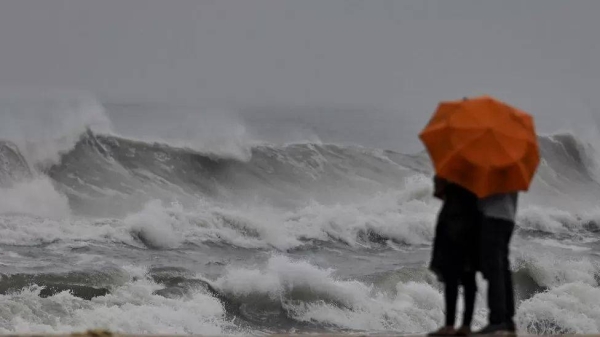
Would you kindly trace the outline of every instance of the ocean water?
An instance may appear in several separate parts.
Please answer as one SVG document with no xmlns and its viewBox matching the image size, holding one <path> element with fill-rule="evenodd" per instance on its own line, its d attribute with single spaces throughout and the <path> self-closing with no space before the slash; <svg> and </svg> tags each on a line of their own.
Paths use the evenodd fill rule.
<svg viewBox="0 0 600 337">
<path fill-rule="evenodd" d="M 0 333 L 25 332 L 70 332 L 98 327 L 128 333 L 228 334 L 304 332 L 374 332 L 423 333 L 438 327 L 443 319 L 443 300 L 440 286 L 427 268 L 439 202 L 432 198 L 431 169 L 426 153 L 405 154 L 385 149 L 325 143 L 297 128 L 291 143 L 249 142 L 238 124 L 226 132 L 188 116 L 181 124 L 189 129 L 164 130 L 161 122 L 130 135 L 117 129 L 143 122 L 130 116 L 144 113 L 144 106 L 126 105 L 111 108 L 86 96 L 58 100 L 52 97 L 1 99 L 0 150 Z M 600 332 L 600 208 L 597 201 L 600 194 L 596 148 L 576 136 L 567 133 L 539 136 L 543 159 L 531 190 L 521 196 L 516 234 L 512 244 L 511 258 L 517 290 L 519 331 L 536 334 Z M 486 324 L 485 280 L 479 279 L 475 326 Z M 201 137 L 178 139 L 177 134 L 193 134 L 196 129 Z M 232 119 L 222 118 L 219 125 L 231 125 Z"/>
</svg>

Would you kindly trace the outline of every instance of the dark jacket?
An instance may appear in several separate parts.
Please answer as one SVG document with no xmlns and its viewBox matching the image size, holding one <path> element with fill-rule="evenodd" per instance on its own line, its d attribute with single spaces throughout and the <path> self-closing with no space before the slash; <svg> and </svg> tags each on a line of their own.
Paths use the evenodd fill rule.
<svg viewBox="0 0 600 337">
<path fill-rule="evenodd" d="M 436 274 L 441 281 L 449 277 L 459 277 L 464 271 L 479 271 L 479 239 L 482 215 L 478 207 L 478 200 L 475 194 L 456 184 L 448 183 L 443 187 L 443 205 L 438 216 L 433 247 L 430 269 Z"/>
</svg>

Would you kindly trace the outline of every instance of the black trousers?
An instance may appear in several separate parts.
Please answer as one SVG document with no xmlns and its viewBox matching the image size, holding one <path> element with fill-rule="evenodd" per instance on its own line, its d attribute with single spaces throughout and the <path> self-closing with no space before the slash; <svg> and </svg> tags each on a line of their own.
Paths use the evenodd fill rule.
<svg viewBox="0 0 600 337">
<path fill-rule="evenodd" d="M 475 298 L 477 290 L 475 272 L 463 272 L 460 276 L 456 274 L 452 275 L 448 275 L 444 278 L 445 286 L 445 294 L 444 292 L 446 309 L 446 326 L 455 326 L 456 311 L 456 307 L 458 295 L 459 285 L 462 284 L 464 291 L 464 308 L 462 325 L 470 327 L 474 312 Z"/>
<path fill-rule="evenodd" d="M 515 314 L 514 291 L 509 260 L 509 245 L 515 225 L 512 221 L 494 218 L 484 217 L 482 222 L 481 237 L 481 270 L 488 283 L 488 304 L 490 311 L 489 324 L 500 324 L 505 323 L 512 326 L 514 325 L 513 318 Z"/>
</svg>

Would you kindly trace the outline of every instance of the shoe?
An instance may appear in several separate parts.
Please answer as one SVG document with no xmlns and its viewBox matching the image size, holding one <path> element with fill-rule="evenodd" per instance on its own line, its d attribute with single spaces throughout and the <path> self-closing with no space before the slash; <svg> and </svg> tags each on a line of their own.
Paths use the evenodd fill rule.
<svg viewBox="0 0 600 337">
<path fill-rule="evenodd" d="M 476 332 L 472 335 L 487 335 L 508 336 L 516 336 L 515 328 L 514 325 L 509 324 L 505 323 L 499 324 L 491 324 Z"/>
<path fill-rule="evenodd" d="M 451 326 L 444 326 L 439 329 L 435 331 L 428 334 L 427 336 L 455 336 L 456 332 L 455 328 Z"/>
<path fill-rule="evenodd" d="M 457 329 L 454 335 L 457 336 L 470 336 L 472 332 L 470 328 L 471 327 L 466 326 L 462 326 L 458 329 Z"/>
</svg>

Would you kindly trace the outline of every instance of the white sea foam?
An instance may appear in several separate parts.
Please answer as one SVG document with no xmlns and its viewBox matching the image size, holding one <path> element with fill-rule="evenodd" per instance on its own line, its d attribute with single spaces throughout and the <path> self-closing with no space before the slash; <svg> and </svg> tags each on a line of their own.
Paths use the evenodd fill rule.
<svg viewBox="0 0 600 337">
<path fill-rule="evenodd" d="M 516 269 L 525 268 L 533 279 L 541 286 L 551 288 L 560 286 L 571 283 L 582 283 L 597 287 L 597 278 L 600 273 L 600 264 L 588 256 L 582 255 L 580 251 L 565 252 L 564 250 L 559 253 L 555 252 L 545 251 L 543 247 L 519 246 L 513 253 Z"/>
<path fill-rule="evenodd" d="M 327 203 L 306 200 L 294 204 L 298 207 L 282 209 L 267 204 L 237 202 L 235 205 L 205 196 L 192 205 L 152 200 L 122 219 L 75 218 L 71 214 L 67 198 L 54 188 L 53 182 L 40 175 L 0 190 L 0 245 L 48 245 L 48 251 L 72 254 L 74 250 L 85 250 L 88 244 L 97 243 L 120 247 L 123 242 L 128 248 L 179 249 L 187 244 L 202 245 L 206 243 L 297 253 L 301 247 L 324 243 L 341 243 L 353 250 L 397 248 L 401 265 L 403 248 L 430 245 L 434 232 L 435 218 L 440 205 L 431 196 L 431 178 L 415 173 L 395 190 L 388 187 L 385 191 L 360 200 Z M 263 265 L 231 265 L 213 283 L 224 294 L 242 301 L 263 299 L 281 306 L 294 321 L 316 323 L 317 327 L 381 331 L 383 330 L 417 334 L 437 328 L 443 319 L 443 300 L 440 290 L 426 281 L 399 282 L 385 290 L 357 278 L 342 279 L 336 276 L 336 270 L 324 269 L 305 261 L 276 255 Z M 548 290 L 524 301 L 519 309 L 519 327 L 531 332 L 598 332 L 599 320 L 596 303 L 600 301 L 596 286 L 600 269 L 587 250 L 577 245 L 590 240 L 590 230 L 597 230 L 600 217 L 594 208 L 576 212 L 559 206 L 570 181 L 562 181 L 561 172 L 545 172 L 547 188 L 537 195 L 538 205 L 524 203 L 519 211 L 519 228 L 533 237 L 541 233 L 544 239 L 537 238 L 529 244 L 517 240 L 513 256 L 517 267 L 526 269 L 535 282 Z M 178 299 L 169 299 L 154 294 L 161 287 L 145 276 L 145 271 L 130 270 L 131 280 L 110 290 L 111 294 L 84 301 L 65 292 L 41 299 L 39 287 L 26 288 L 14 293 L 0 295 L 0 332 L 68 332 L 87 328 L 107 328 L 122 333 L 222 333 L 233 327 L 224 319 L 224 310 L 217 298 L 200 291 Z M 30 163 L 35 166 L 56 163 L 60 154 L 70 150 L 86 127 L 105 127 L 110 124 L 102 109 L 92 98 L 57 98 L 54 95 L 33 99 L 28 96 L 18 100 L 0 100 L 0 106 L 9 117 L 0 130 L 1 137 L 14 141 Z M 390 180 L 389 175 L 379 180 L 379 171 L 393 174 L 392 179 L 409 171 L 404 169 L 395 171 L 384 165 L 362 166 L 355 163 L 384 161 L 397 166 L 381 151 L 360 151 L 347 156 L 336 153 L 326 158 L 327 149 L 307 144 L 299 153 L 285 153 L 281 148 L 268 153 L 286 160 L 268 162 L 265 165 L 292 167 L 276 177 L 287 184 L 287 174 L 317 181 L 331 171 L 352 181 L 381 186 Z M 222 121 L 235 129 L 231 141 L 224 141 L 229 135 L 206 125 L 207 134 L 195 138 L 193 124 L 189 130 L 190 139 L 166 139 L 170 143 L 212 153 L 227 153 L 236 159 L 249 160 L 249 149 L 243 126 Z M 176 197 L 186 186 L 170 182 L 162 175 L 140 164 L 129 178 L 162 186 L 168 184 Z M 127 189 L 120 190 L 107 187 L 103 181 L 82 181 L 81 185 L 94 192 L 108 198 L 129 196 Z M 484 296 L 478 297 L 476 327 L 485 323 Z M 58 186 L 60 191 L 70 191 L 75 201 L 79 192 L 67 185 Z M 13 252 L 5 252 L 11 262 L 28 258 Z M 99 256 L 78 259 L 90 266 Z M 594 185 L 580 176 L 577 186 Z M 577 202 L 578 195 L 568 195 L 570 202 Z M 543 202 L 554 197 L 553 208 Z M 332 158 L 339 155 L 341 160 L 332 166 Z M 159 166 L 166 157 L 154 157 Z M 332 181 L 323 178 L 324 189 Z M 165 172 L 174 172 L 174 167 L 166 167 Z M 568 238 L 569 243 L 553 241 Z M 147 198 L 158 197 L 147 191 Z"/>
<path fill-rule="evenodd" d="M 600 332 L 600 290 L 595 286 L 581 282 L 576 282 L 563 285 L 537 295 L 521 304 L 519 308 L 517 317 L 518 323 L 522 328 L 530 333 L 547 335 L 571 333 L 582 334 L 591 334 Z"/>
<path fill-rule="evenodd" d="M 224 310 L 220 302 L 208 294 L 198 291 L 180 299 L 169 299 L 152 293 L 161 287 L 149 280 L 133 268 L 130 268 L 132 279 L 128 282 L 112 290 L 110 294 L 87 301 L 73 296 L 67 291 L 45 298 L 39 298 L 41 287 L 33 286 L 14 293 L 0 295 L 0 333 L 67 333 L 92 329 L 107 329 L 114 332 L 142 334 L 198 334 L 213 335 L 231 332 L 232 324 L 225 319 Z"/>
<path fill-rule="evenodd" d="M 371 244 L 363 237 L 370 233 L 383 239 L 411 245 L 420 245 L 427 244 L 431 241 L 436 210 L 439 206 L 430 199 L 430 186 L 423 180 L 408 181 L 406 191 L 384 193 L 362 203 L 341 205 L 323 205 L 314 203 L 293 211 L 286 211 L 266 206 L 227 207 L 207 202 L 202 202 L 192 208 L 187 209 L 176 203 L 167 205 L 159 201 L 153 201 L 147 204 L 143 210 L 127 217 L 124 221 L 130 229 L 156 248 L 171 248 L 179 246 L 184 240 L 191 243 L 214 242 L 222 242 L 246 248 L 267 248 L 271 247 L 281 250 L 296 248 L 311 240 L 328 241 L 340 241 L 352 246 Z"/>
<path fill-rule="evenodd" d="M 347 280 L 336 277 L 335 270 L 320 268 L 305 261 L 274 255 L 264 266 L 248 267 L 231 266 L 224 275 L 215 281 L 215 285 L 221 292 L 235 296 L 239 299 L 267 298 L 282 305 L 296 320 L 315 323 L 321 326 L 333 326 L 339 328 L 372 331 L 393 331 L 403 333 L 422 333 L 437 328 L 444 317 L 443 297 L 439 290 L 425 282 L 399 282 L 393 295 L 371 285 L 354 280 Z M 475 320 L 476 327 L 482 325 L 485 311 L 478 310 Z M 479 298 L 479 307 L 483 306 Z"/>
</svg>

